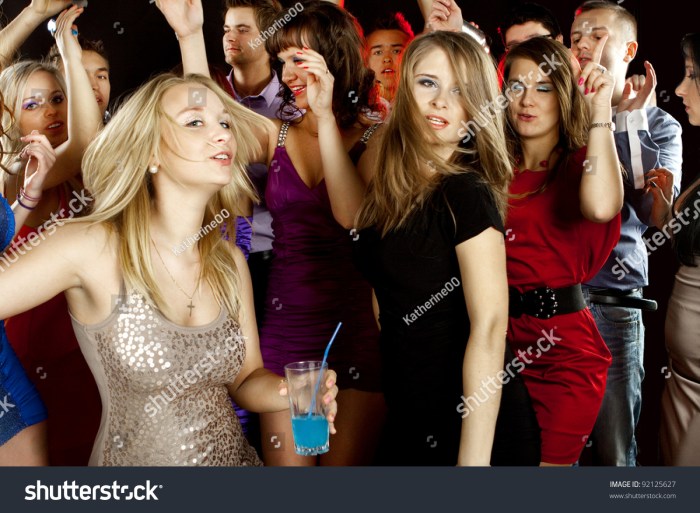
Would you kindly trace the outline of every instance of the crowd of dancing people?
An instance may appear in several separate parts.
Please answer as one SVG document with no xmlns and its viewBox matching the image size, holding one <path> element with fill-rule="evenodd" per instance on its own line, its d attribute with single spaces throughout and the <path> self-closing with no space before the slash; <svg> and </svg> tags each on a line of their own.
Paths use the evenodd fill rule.
<svg viewBox="0 0 700 513">
<path fill-rule="evenodd" d="M 202 0 L 158 0 L 154 3 L 178 38 L 182 65 L 153 77 L 117 105 L 110 103 L 110 66 L 105 44 L 80 36 L 81 7 L 68 0 L 32 0 L 0 33 L 0 465 L 212 466 L 417 465 L 576 466 L 590 440 L 594 465 L 636 466 L 636 431 L 642 404 L 644 338 L 643 311 L 658 308 L 642 291 L 649 284 L 646 230 L 653 227 L 672 243 L 680 264 L 668 305 L 665 331 L 669 374 L 663 391 L 660 448 L 665 465 L 700 465 L 700 179 L 681 191 L 682 143 L 680 123 L 656 105 L 655 67 L 644 61 L 645 75 L 627 73 L 639 49 L 636 18 L 616 1 L 586 0 L 575 10 L 566 47 L 560 23 L 546 7 L 529 2 L 512 9 L 499 29 L 505 51 L 497 60 L 454 0 L 418 0 L 426 26 L 416 34 L 401 12 L 378 16 L 363 28 L 339 1 L 309 0 L 286 9 L 276 0 L 225 0 L 221 38 L 228 74 L 207 60 Z M 331 433 L 330 451 L 317 457 L 295 454 L 284 367 L 291 362 L 320 360 L 337 323 L 344 323 L 329 352 L 322 397 Z M 676 94 L 683 102 L 691 125 L 700 125 L 700 32 L 682 37 L 679 53 L 686 62 Z M 50 19 L 55 43 L 43 60 L 16 59 L 23 42 Z"/>
</svg>

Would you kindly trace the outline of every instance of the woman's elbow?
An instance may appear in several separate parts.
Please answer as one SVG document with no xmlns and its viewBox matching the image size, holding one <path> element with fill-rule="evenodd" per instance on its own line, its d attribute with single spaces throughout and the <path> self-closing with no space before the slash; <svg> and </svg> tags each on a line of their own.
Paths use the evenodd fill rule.
<svg viewBox="0 0 700 513">
<path fill-rule="evenodd" d="M 595 223 L 605 223 L 609 222 L 615 218 L 621 210 L 623 203 L 623 199 L 621 198 L 612 204 L 605 205 L 601 204 L 596 204 L 587 206 L 582 206 L 581 211 L 583 216 L 588 220 Z"/>
</svg>

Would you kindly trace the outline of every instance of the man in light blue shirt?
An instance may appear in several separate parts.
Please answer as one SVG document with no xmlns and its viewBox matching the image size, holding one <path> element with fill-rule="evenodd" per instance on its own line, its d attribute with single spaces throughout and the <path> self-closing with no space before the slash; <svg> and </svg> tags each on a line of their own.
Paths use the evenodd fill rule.
<svg viewBox="0 0 700 513">
<path fill-rule="evenodd" d="M 615 90 L 612 97 L 615 139 L 619 158 L 626 172 L 624 179 L 625 190 L 620 241 L 601 270 L 584 288 L 584 294 L 600 332 L 612 355 L 612 364 L 609 369 L 605 395 L 591 438 L 594 464 L 635 467 L 637 455 L 635 432 L 641 409 L 641 384 L 643 376 L 644 329 L 641 310 L 655 310 L 656 303 L 642 298 L 642 288 L 648 285 L 648 255 L 653 249 L 642 234 L 653 224 L 650 218 L 652 195 L 646 191 L 649 185 L 644 174 L 661 166 L 674 173 L 674 195 L 680 191 L 682 156 L 681 127 L 666 111 L 648 105 L 654 93 L 655 79 L 653 68 L 646 62 L 646 84 L 635 94 L 631 83 L 626 84 L 625 79 L 629 64 L 637 54 L 637 21 L 627 10 L 616 3 L 602 0 L 592 0 L 584 3 L 577 9 L 571 32 L 572 51 L 583 67 L 593 57 L 595 46 L 604 45 L 600 64 L 615 77 Z M 595 173 L 595 162 L 589 162 L 590 171 Z"/>
</svg>

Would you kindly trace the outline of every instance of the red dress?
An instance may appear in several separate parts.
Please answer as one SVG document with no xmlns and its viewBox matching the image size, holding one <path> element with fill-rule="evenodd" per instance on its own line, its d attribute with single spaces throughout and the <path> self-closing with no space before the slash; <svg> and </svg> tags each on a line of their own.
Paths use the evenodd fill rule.
<svg viewBox="0 0 700 513">
<path fill-rule="evenodd" d="M 526 315 L 509 319 L 508 342 L 520 361 L 517 366 L 521 368 L 542 432 L 541 460 L 548 463 L 569 464 L 576 462 L 594 425 L 604 394 L 607 371 L 612 357 L 588 309 L 576 313 L 557 315 L 549 319 L 540 319 Z M 541 287 L 561 288 L 589 281 L 603 265 L 620 237 L 620 214 L 608 223 L 594 223 L 584 218 L 580 209 L 579 192 L 586 147 L 569 157 L 569 162 L 558 169 L 556 178 L 541 193 L 518 199 L 511 199 L 506 228 L 507 269 L 509 285 L 522 292 Z M 516 174 L 510 188 L 511 194 L 519 195 L 539 189 L 547 179 L 549 173 L 524 171 Z"/>
<path fill-rule="evenodd" d="M 74 333 L 65 296 L 61 293 L 41 305 L 6 320 L 7 337 L 29 377 L 39 392 L 48 412 L 48 447 L 50 464 L 57 466 L 87 466 L 100 423 L 101 411 L 101 400 L 93 375 L 84 358 Z M 26 239 L 32 232 L 36 233 L 37 229 L 24 225 L 13 242 L 13 248 L 17 247 L 19 240 Z M 67 200 L 61 187 L 60 207 L 65 213 L 69 213 Z M 45 237 L 50 237 L 53 232 L 51 228 L 45 231 Z M 31 248 L 33 244 L 26 242 L 26 247 Z"/>
</svg>

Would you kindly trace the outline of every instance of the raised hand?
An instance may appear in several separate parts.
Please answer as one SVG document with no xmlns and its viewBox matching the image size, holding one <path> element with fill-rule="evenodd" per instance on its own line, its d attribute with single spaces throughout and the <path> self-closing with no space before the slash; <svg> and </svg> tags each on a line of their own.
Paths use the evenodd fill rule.
<svg viewBox="0 0 700 513">
<path fill-rule="evenodd" d="M 298 62 L 297 66 L 307 71 L 307 98 L 311 109 L 318 118 L 333 116 L 332 108 L 334 77 L 329 71 L 324 58 L 317 52 L 309 48 L 305 47 L 296 53 L 304 60 Z"/>
<path fill-rule="evenodd" d="M 204 19 L 203 9 L 201 0 L 156 0 L 156 5 L 163 14 L 171 28 L 174 30 L 178 38 L 182 39 L 194 34 L 202 30 Z"/>
<path fill-rule="evenodd" d="M 593 117 L 595 110 L 611 109 L 611 104 L 614 85 L 614 79 L 600 63 L 605 45 L 609 36 L 605 34 L 597 43 L 594 49 L 592 58 L 582 70 L 577 60 L 571 60 L 575 65 L 575 75 L 578 80 L 578 87 L 584 95 L 585 100 L 589 110 Z"/>
<path fill-rule="evenodd" d="M 72 4 L 71 0 L 32 0 L 29 7 L 32 11 L 46 18 L 53 16 L 58 13 L 67 8 Z"/>
<path fill-rule="evenodd" d="M 436 30 L 458 32 L 462 29 L 463 20 L 461 10 L 454 0 L 434 0 L 431 11 L 427 19 L 426 28 L 432 31 Z"/>
<path fill-rule="evenodd" d="M 41 197 L 44 183 L 49 171 L 56 161 L 56 154 L 45 135 L 40 134 L 37 130 L 33 130 L 30 134 L 20 139 L 27 144 L 21 151 L 19 156 L 22 161 L 26 161 L 24 184 L 23 186 L 25 191 L 29 196 L 39 198 Z"/>
<path fill-rule="evenodd" d="M 662 229 L 666 223 L 670 220 L 673 198 L 674 176 L 670 171 L 664 168 L 658 168 L 650 171 L 645 175 L 647 183 L 644 189 L 645 194 L 650 192 L 653 196 L 653 202 L 650 215 L 653 223 L 657 228 Z"/>
<path fill-rule="evenodd" d="M 54 36 L 61 55 L 66 60 L 71 57 L 76 58 L 80 61 L 82 54 L 82 50 L 78 42 L 78 28 L 74 23 L 77 18 L 84 12 L 84 8 L 73 5 L 69 8 L 63 11 L 56 20 L 56 29 Z"/>
<path fill-rule="evenodd" d="M 632 111 L 656 105 L 656 99 L 655 90 L 657 83 L 655 71 L 650 62 L 644 61 L 646 72 L 645 76 L 636 75 L 627 79 L 620 102 L 618 104 L 618 112 L 628 111 Z"/>
</svg>

